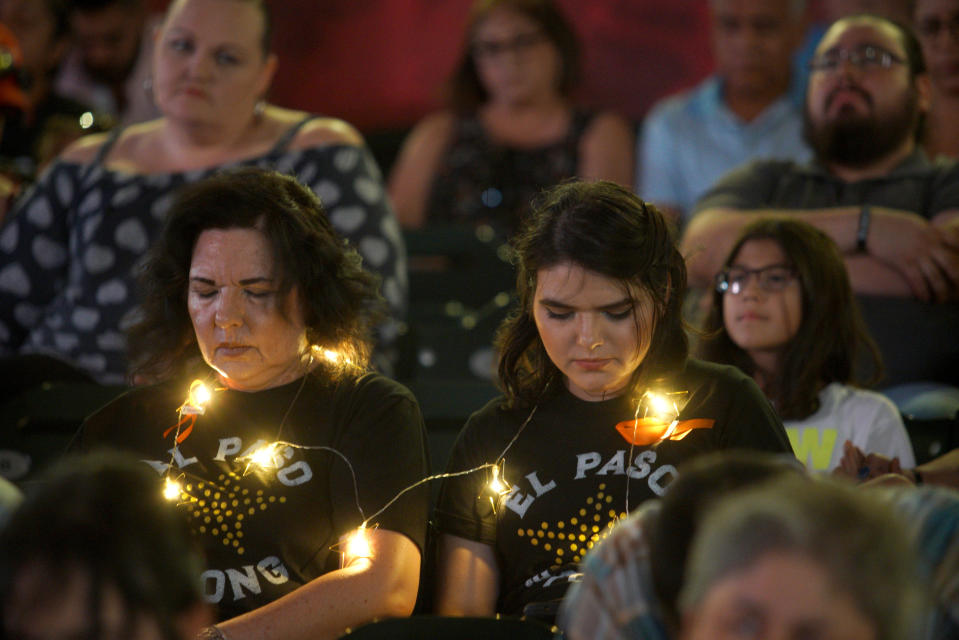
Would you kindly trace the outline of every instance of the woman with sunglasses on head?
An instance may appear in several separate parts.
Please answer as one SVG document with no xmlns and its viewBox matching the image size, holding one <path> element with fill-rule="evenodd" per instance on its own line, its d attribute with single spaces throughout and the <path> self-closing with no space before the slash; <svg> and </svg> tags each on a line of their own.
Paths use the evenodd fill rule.
<svg viewBox="0 0 959 640">
<path fill-rule="evenodd" d="M 734 368 L 690 360 L 681 312 L 686 283 L 685 264 L 673 240 L 666 217 L 624 187 L 603 181 L 565 183 L 545 192 L 516 239 L 518 305 L 499 329 L 498 378 L 503 394 L 472 415 L 454 445 L 447 470 L 453 475 L 443 482 L 434 518 L 440 535 L 435 609 L 445 615 L 491 615 L 495 612 L 550 619 L 569 585 L 579 579 L 581 559 L 627 514 L 649 498 L 663 494 L 683 461 L 717 449 L 752 449 L 793 456 L 777 416 L 753 381 Z"/>
<path fill-rule="evenodd" d="M 798 458 L 812 470 L 823 471 L 838 467 L 846 440 L 859 448 L 899 458 L 903 466 L 913 466 L 914 454 L 899 412 L 891 401 L 880 394 L 855 387 L 860 382 L 854 371 L 864 354 L 871 360 L 874 380 L 881 374 L 881 358 L 862 321 L 841 256 L 835 243 L 824 233 L 801 221 L 784 219 L 759 219 L 744 229 L 717 276 L 711 312 L 706 324 L 707 336 L 699 353 L 706 360 L 735 365 L 753 377 L 779 412 Z"/>
<path fill-rule="evenodd" d="M 471 11 L 465 48 L 449 82 L 450 108 L 426 118 L 413 129 L 402 149 L 390 177 L 389 192 L 402 225 L 415 229 L 426 224 L 451 223 L 471 225 L 490 224 L 505 232 L 516 230 L 537 191 L 574 176 L 590 179 L 609 179 L 628 186 L 633 178 L 633 130 L 626 120 L 609 112 L 592 112 L 574 107 L 570 97 L 578 76 L 578 47 L 574 31 L 552 0 L 477 0 Z"/>
</svg>

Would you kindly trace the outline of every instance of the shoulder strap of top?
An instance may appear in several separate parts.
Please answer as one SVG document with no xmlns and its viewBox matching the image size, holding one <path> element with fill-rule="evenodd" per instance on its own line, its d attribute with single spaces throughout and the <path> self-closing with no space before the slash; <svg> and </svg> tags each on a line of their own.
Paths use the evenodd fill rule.
<svg viewBox="0 0 959 640">
<path fill-rule="evenodd" d="M 124 129 L 123 127 L 117 127 L 110 131 L 106 139 L 97 151 L 91 162 L 84 165 L 79 175 L 79 180 L 81 183 L 86 181 L 87 177 L 103 164 L 107 156 L 114 146 Z"/>
<path fill-rule="evenodd" d="M 101 145 L 89 166 L 92 168 L 100 166 L 104 161 L 106 157 L 112 149 L 124 130 L 123 126 L 112 129 L 103 144 Z"/>
<path fill-rule="evenodd" d="M 308 114 L 303 118 L 294 124 L 281 135 L 274 146 L 271 150 L 271 154 L 284 152 L 295 137 L 304 126 L 310 121 L 321 117 L 314 114 Z"/>
</svg>

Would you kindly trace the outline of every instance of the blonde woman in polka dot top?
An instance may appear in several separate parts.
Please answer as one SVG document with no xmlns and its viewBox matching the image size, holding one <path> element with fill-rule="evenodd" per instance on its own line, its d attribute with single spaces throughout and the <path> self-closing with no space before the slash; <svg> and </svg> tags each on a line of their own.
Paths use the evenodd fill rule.
<svg viewBox="0 0 959 640">
<path fill-rule="evenodd" d="M 137 265 L 158 232 L 175 191 L 225 167 L 251 165 L 271 168 L 295 176 L 321 196 L 333 226 L 359 250 L 368 268 L 382 276 L 382 289 L 394 318 L 404 315 L 406 296 L 402 241 L 376 165 L 355 129 L 344 122 L 269 105 L 263 101 L 278 62 L 269 51 L 270 23 L 264 0 L 174 0 L 160 28 L 153 63 L 152 93 L 163 117 L 107 134 L 86 137 L 67 149 L 19 204 L 0 234 L 0 354 L 46 354 L 75 367 L 100 382 L 114 384 L 126 381 L 124 328 L 132 321 L 137 303 L 133 276 Z M 387 349 L 389 331 L 386 327 L 380 345 Z"/>
</svg>

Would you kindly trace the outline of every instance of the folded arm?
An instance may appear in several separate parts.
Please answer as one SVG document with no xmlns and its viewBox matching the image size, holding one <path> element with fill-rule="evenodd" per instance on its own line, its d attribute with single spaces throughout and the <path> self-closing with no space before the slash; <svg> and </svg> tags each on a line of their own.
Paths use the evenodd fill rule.
<svg viewBox="0 0 959 640">
<path fill-rule="evenodd" d="M 412 612 L 417 593 L 421 558 L 417 545 L 403 534 L 383 529 L 368 530 L 373 557 L 349 559 L 346 566 L 318 577 L 295 591 L 269 604 L 217 625 L 229 640 L 315 640 L 339 638 L 346 629 L 378 618 L 407 616 Z M 340 540 L 341 547 L 345 547 L 345 539 Z"/>
<path fill-rule="evenodd" d="M 687 259 L 690 284 L 694 286 L 708 286 L 719 269 L 743 227 L 759 217 L 794 218 L 802 220 L 824 231 L 835 241 L 845 258 L 854 292 L 863 294 L 897 296 L 911 295 L 923 300 L 942 300 L 955 299 L 959 293 L 959 211 L 943 211 L 931 222 L 914 213 L 872 206 L 865 253 L 858 251 L 858 234 L 861 206 L 808 209 L 771 209 L 745 210 L 726 208 L 704 209 L 692 220 L 682 240 L 681 248 Z"/>
</svg>

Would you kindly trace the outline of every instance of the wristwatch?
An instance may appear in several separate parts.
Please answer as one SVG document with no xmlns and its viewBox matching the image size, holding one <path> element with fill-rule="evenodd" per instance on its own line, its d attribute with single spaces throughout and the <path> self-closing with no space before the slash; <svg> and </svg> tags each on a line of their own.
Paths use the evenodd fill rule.
<svg viewBox="0 0 959 640">
<path fill-rule="evenodd" d="M 857 230 L 857 250 L 861 253 L 866 253 L 867 249 L 866 245 L 867 241 L 870 223 L 870 206 L 864 203 L 861 207 L 860 212 Z"/>
</svg>

